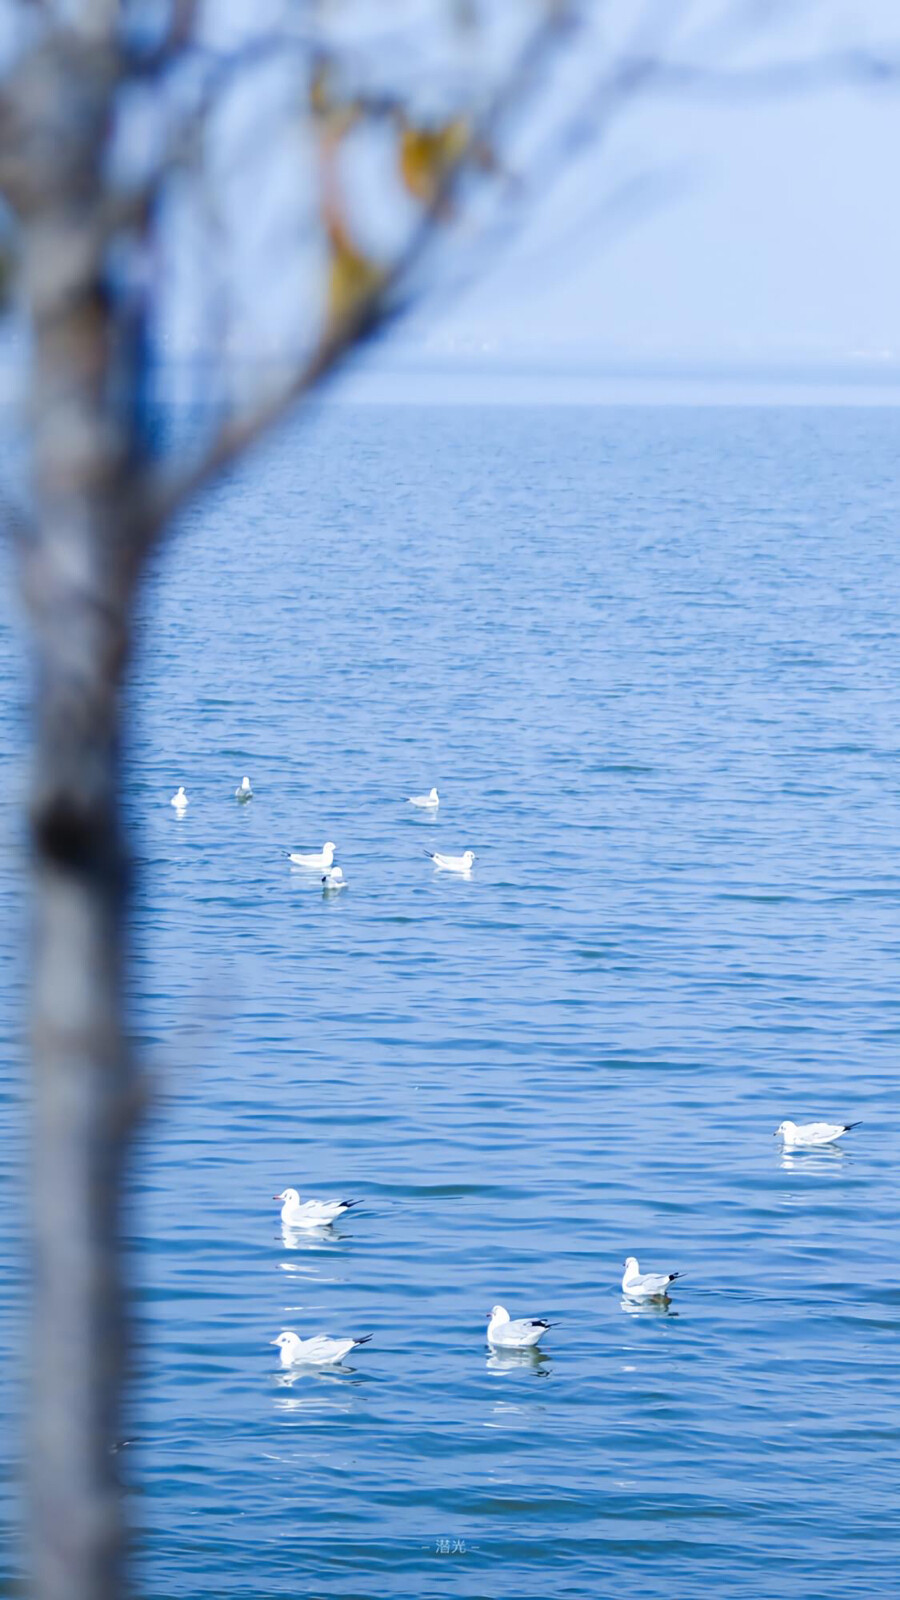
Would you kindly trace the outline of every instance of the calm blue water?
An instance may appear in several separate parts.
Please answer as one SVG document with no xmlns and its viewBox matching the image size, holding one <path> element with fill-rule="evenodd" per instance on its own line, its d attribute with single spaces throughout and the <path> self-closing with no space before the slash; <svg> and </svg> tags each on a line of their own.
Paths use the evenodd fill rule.
<svg viewBox="0 0 900 1600">
<path fill-rule="evenodd" d="M 900 498 L 896 412 L 340 408 L 280 441 L 187 519 L 151 587 L 136 678 L 128 798 L 142 870 L 137 909 L 137 1022 L 160 1092 L 134 1171 L 134 1246 L 145 1343 L 129 1449 L 146 1600 L 381 1600 L 384 1596 L 565 1600 L 639 1594 L 646 1600 L 827 1600 L 896 1595 L 900 1544 L 895 1478 L 900 1428 L 897 1057 L 900 1040 Z M 0 1102 L 4 1191 L 0 1349 L 8 1411 L 21 1331 L 20 1224 L 13 1182 L 22 1164 L 22 1114 L 15 1085 Z M 374 1333 L 347 1371 L 283 1381 L 268 1342 L 283 1328 Z M 359 1196 L 365 1206 L 330 1239 L 288 1249 L 270 1196 L 289 1182 L 306 1194 Z M 0 1032 L 7 1057 L 19 1006 L 21 912 L 13 803 L 3 785 L 6 971 Z M 558 1320 L 536 1365 L 489 1357 L 484 1315 L 495 1301 Z M 783 1159 L 771 1132 L 784 1116 L 865 1119 L 845 1148 Z M 617 1285 L 625 1254 L 685 1273 L 667 1314 L 625 1308 Z M 333 838 L 350 888 L 335 900 L 288 866 L 283 851 Z M 8 774 L 21 750 L 17 645 L 0 636 L 0 725 Z M 434 875 L 424 848 L 478 851 L 470 882 Z M 439 818 L 413 814 L 403 797 L 438 784 Z M 192 798 L 184 821 L 167 804 L 178 781 Z M 247 771 L 257 798 L 239 809 L 231 793 Z"/>
</svg>

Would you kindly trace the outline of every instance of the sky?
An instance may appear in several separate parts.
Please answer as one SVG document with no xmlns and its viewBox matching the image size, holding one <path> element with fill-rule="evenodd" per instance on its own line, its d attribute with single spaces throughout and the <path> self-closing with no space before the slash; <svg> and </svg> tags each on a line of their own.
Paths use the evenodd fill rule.
<svg viewBox="0 0 900 1600">
<path fill-rule="evenodd" d="M 787 359 L 797 354 L 823 360 L 900 355 L 900 215 L 897 156 L 900 149 L 900 84 L 896 100 L 838 93 L 788 106 L 702 113 L 666 108 L 636 118 L 631 151 L 650 162 L 654 148 L 664 147 L 668 161 L 684 163 L 684 181 L 644 213 L 583 240 L 579 249 L 545 245 L 530 269 L 527 257 L 499 268 L 443 322 L 442 332 L 459 338 L 594 348 L 639 357 Z"/>
<path fill-rule="evenodd" d="M 530 225 L 473 287 L 441 314 L 432 309 L 403 339 L 441 356 L 480 352 L 485 360 L 599 361 L 636 366 L 811 366 L 900 364 L 900 207 L 897 202 L 900 137 L 900 71 L 896 83 L 758 96 L 747 101 L 652 93 L 631 105 L 605 141 L 548 197 L 535 206 Z M 756 59 L 809 59 L 847 43 L 880 43 L 900 54 L 900 9 L 895 0 L 824 1 L 804 8 L 789 30 L 760 32 Z M 631 211 L 602 216 L 602 198 L 636 181 L 645 199 Z"/>
</svg>

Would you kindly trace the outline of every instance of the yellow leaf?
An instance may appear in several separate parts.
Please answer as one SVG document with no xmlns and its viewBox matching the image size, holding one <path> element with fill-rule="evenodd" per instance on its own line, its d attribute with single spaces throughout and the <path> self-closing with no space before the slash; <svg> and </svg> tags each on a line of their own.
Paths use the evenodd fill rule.
<svg viewBox="0 0 900 1600">
<path fill-rule="evenodd" d="M 418 127 L 406 122 L 401 125 L 398 156 L 401 178 L 408 191 L 426 207 L 434 206 L 448 177 L 467 152 L 470 136 L 468 122 L 462 117 L 457 117 L 435 127 Z"/>
<path fill-rule="evenodd" d="M 333 221 L 328 229 L 331 254 L 328 285 L 328 315 L 332 326 L 342 324 L 352 319 L 365 304 L 376 296 L 384 280 L 384 269 L 355 247 L 343 227 Z"/>
</svg>

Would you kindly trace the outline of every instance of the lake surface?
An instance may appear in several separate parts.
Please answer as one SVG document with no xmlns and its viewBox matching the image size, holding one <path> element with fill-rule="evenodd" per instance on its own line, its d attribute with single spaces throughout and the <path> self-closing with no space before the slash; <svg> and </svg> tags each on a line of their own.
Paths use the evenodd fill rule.
<svg viewBox="0 0 900 1600">
<path fill-rule="evenodd" d="M 892 412 L 336 407 L 276 443 L 187 517 L 148 593 L 136 683 L 127 797 L 141 869 L 136 915 L 136 1020 L 160 1093 L 134 1168 L 134 1245 L 144 1348 L 126 1460 L 140 1533 L 139 1586 L 147 1600 L 583 1599 L 640 1594 L 644 1600 L 841 1600 L 897 1594 L 900 1361 L 898 1050 L 900 1043 L 900 414 Z M 9 1061 L 20 1008 L 22 918 L 15 804 L 22 743 L 18 644 L 0 633 L 4 984 L 0 1036 Z M 23 1299 L 20 1200 L 24 1120 L 15 1073 L 0 1098 L 2 1408 L 15 1411 Z M 284 1381 L 268 1341 L 285 1328 L 374 1335 L 343 1369 Z M 535 1364 L 488 1354 L 485 1315 L 495 1302 L 557 1322 Z M 363 1201 L 331 1238 L 282 1239 L 275 1191 Z M 784 1158 L 772 1130 L 784 1118 L 864 1119 L 842 1147 Z M 619 1285 L 625 1255 L 683 1274 L 667 1313 L 623 1304 Z M 350 887 L 332 899 L 284 853 L 332 838 Z M 425 849 L 478 852 L 469 880 L 434 873 Z M 437 784 L 438 816 L 415 813 L 403 798 Z M 167 804 L 181 781 L 191 797 L 183 820 Z M 231 797 L 245 771 L 256 792 L 246 808 Z"/>
</svg>

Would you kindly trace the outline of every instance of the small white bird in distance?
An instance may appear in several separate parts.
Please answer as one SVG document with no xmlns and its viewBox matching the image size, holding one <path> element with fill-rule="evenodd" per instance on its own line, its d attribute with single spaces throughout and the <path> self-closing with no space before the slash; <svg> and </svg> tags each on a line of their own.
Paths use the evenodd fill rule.
<svg viewBox="0 0 900 1600">
<path fill-rule="evenodd" d="M 862 1124 L 858 1121 L 847 1124 L 832 1124 L 824 1122 L 816 1122 L 799 1125 L 790 1120 L 784 1120 L 777 1129 L 774 1136 L 783 1138 L 785 1148 L 814 1147 L 832 1143 L 852 1129 Z"/>
<path fill-rule="evenodd" d="M 439 807 L 439 795 L 436 787 L 433 787 L 428 794 L 418 795 L 409 797 L 408 803 L 416 807 L 426 809 L 433 809 Z"/>
<path fill-rule="evenodd" d="M 669 1286 L 682 1275 L 680 1273 L 658 1274 L 651 1273 L 641 1274 L 636 1257 L 630 1256 L 625 1260 L 625 1270 L 622 1282 L 622 1289 L 625 1295 L 633 1299 L 652 1298 L 668 1295 Z"/>
<path fill-rule="evenodd" d="M 240 802 L 246 802 L 253 798 L 253 792 L 249 777 L 245 775 L 235 792 L 235 798 Z"/>
<path fill-rule="evenodd" d="M 281 1193 L 274 1196 L 275 1200 L 282 1202 L 281 1221 L 285 1226 L 293 1228 L 312 1228 L 329 1226 L 339 1217 L 344 1215 L 359 1202 L 352 1200 L 309 1201 L 301 1203 L 298 1192 L 293 1188 L 287 1188 Z"/>
<path fill-rule="evenodd" d="M 339 866 L 334 866 L 325 873 L 321 881 L 326 891 L 330 890 L 335 891 L 343 889 L 347 887 L 347 881 L 344 877 L 342 870 Z"/>
<path fill-rule="evenodd" d="M 321 1365 L 339 1362 L 354 1348 L 368 1343 L 372 1338 L 371 1334 L 360 1337 L 336 1338 L 321 1334 L 302 1340 L 295 1331 L 285 1330 L 270 1344 L 279 1347 L 281 1365 L 286 1368 L 298 1365 Z"/>
<path fill-rule="evenodd" d="M 181 785 L 171 800 L 170 805 L 178 811 L 182 812 L 187 808 L 189 801 L 183 785 Z"/>
<path fill-rule="evenodd" d="M 476 858 L 473 850 L 467 850 L 460 856 L 453 856 L 440 853 L 425 851 L 426 855 L 433 861 L 435 867 L 442 870 L 464 874 L 469 873 Z"/>
<path fill-rule="evenodd" d="M 321 871 L 330 869 L 333 865 L 335 846 L 333 842 L 328 841 L 323 846 L 320 852 L 308 853 L 293 852 L 289 853 L 289 859 L 294 865 L 311 870 Z"/>
<path fill-rule="evenodd" d="M 536 1345 L 547 1330 L 554 1325 L 544 1319 L 527 1319 L 511 1320 L 507 1311 L 503 1306 L 495 1305 L 488 1315 L 487 1339 L 491 1345 L 500 1348 L 524 1349 Z"/>
</svg>

